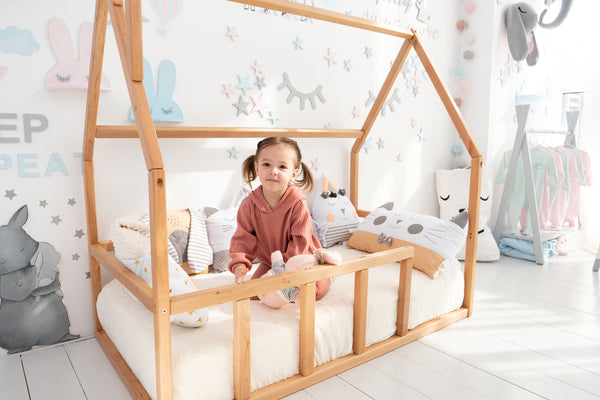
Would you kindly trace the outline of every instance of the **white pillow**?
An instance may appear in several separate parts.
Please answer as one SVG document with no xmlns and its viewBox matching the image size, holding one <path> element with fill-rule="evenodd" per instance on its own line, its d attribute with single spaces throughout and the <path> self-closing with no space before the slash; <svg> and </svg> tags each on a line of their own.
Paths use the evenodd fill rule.
<svg viewBox="0 0 600 400">
<path fill-rule="evenodd" d="M 455 169 L 453 170 L 436 170 L 436 183 L 438 198 L 440 209 L 440 219 L 449 220 L 461 210 L 468 208 L 469 195 L 470 169 Z M 491 261 L 498 260 L 500 255 L 498 246 L 493 237 L 491 230 L 488 225 L 491 213 L 492 199 L 492 187 L 490 179 L 482 179 L 480 201 L 480 212 L 479 216 L 477 256 L 477 261 Z M 463 246 L 457 254 L 457 259 L 465 260 L 465 246 Z"/>
<path fill-rule="evenodd" d="M 237 226 L 236 220 L 238 208 L 219 209 L 208 207 L 204 207 L 204 212 L 209 244 L 212 248 L 213 258 L 212 268 L 217 272 L 223 272 L 228 270 L 228 265 L 230 261 L 229 252 L 230 242 L 232 237 L 236 230 Z"/>
</svg>

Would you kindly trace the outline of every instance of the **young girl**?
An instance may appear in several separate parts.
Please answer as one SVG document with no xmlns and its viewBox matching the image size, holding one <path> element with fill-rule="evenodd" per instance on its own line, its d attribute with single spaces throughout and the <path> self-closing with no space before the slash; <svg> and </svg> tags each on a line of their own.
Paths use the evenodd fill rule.
<svg viewBox="0 0 600 400">
<path fill-rule="evenodd" d="M 284 263 L 294 255 L 311 254 L 321 246 L 318 240 L 312 233 L 312 222 L 305 197 L 300 188 L 306 188 L 311 192 L 313 184 L 313 178 L 309 169 L 302 161 L 301 151 L 296 141 L 283 137 L 270 137 L 258 142 L 256 154 L 247 158 L 243 164 L 243 179 L 250 184 L 257 176 L 262 184 L 241 203 L 237 216 L 237 229 L 231 240 L 229 255 L 231 259 L 229 269 L 235 276 L 235 283 L 242 282 L 250 268 L 253 260 L 258 259 L 260 264 L 251 279 L 259 278 L 271 270 L 271 254 L 275 251 L 281 251 Z M 321 298 L 329 288 L 330 280 L 317 281 L 317 299 Z M 287 294 L 287 301 L 292 301 L 296 291 L 281 291 Z M 302 179 L 295 179 L 300 175 Z"/>
</svg>

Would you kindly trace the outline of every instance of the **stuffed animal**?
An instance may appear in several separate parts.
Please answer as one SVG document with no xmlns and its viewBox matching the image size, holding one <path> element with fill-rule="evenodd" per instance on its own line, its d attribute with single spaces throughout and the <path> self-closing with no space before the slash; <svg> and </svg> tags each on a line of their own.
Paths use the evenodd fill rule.
<svg viewBox="0 0 600 400">
<path fill-rule="evenodd" d="M 300 270 L 322 264 L 339 265 L 342 260 L 341 256 L 337 253 L 328 251 L 322 248 L 315 250 L 314 254 L 305 254 L 293 256 L 285 264 L 282 255 L 280 251 L 273 252 L 271 256 L 271 270 L 262 276 L 270 276 L 286 272 Z M 268 293 L 258 296 L 262 303 L 272 308 L 278 309 L 293 301 L 299 293 L 299 287 L 292 287 Z M 324 296 L 330 287 L 331 279 L 327 278 L 316 282 L 316 299 L 318 300 Z"/>
<path fill-rule="evenodd" d="M 533 30 L 536 26 L 538 22 L 538 16 L 534 9 L 530 4 L 523 2 L 510 5 L 507 9 L 506 19 L 507 38 L 510 52 L 512 56 L 516 61 L 520 61 L 526 59 L 528 65 L 532 66 L 536 64 L 538 59 L 539 54 L 535 37 Z"/>
<path fill-rule="evenodd" d="M 115 256 L 128 268 L 152 287 L 152 269 L 150 249 L 150 226 L 135 220 L 122 219 L 113 223 L 111 235 L 115 250 Z M 169 290 L 170 296 L 192 292 L 196 290 L 189 276 L 172 257 L 168 255 L 169 283 Z M 201 327 L 208 321 L 208 309 L 198 309 L 191 312 L 182 313 L 171 316 L 171 323 L 179 326 L 190 327 Z"/>
<path fill-rule="evenodd" d="M 15 353 L 28 350 L 35 345 L 47 345 L 73 339 L 79 337 L 69 333 L 70 323 L 65 306 L 62 301 L 63 296 L 59 279 L 57 266 L 60 256 L 51 244 L 33 240 L 22 227 L 28 219 L 28 210 L 26 205 L 15 212 L 7 225 L 0 226 L 0 346 L 10 353 Z"/>
</svg>

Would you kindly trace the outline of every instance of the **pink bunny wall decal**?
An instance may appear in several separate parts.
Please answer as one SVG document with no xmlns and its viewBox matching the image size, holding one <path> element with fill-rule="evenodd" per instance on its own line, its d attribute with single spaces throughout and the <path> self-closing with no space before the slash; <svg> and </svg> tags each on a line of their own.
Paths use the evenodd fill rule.
<svg viewBox="0 0 600 400">
<path fill-rule="evenodd" d="M 48 90 L 75 89 L 87 89 L 88 85 L 91 50 L 92 36 L 92 24 L 88 22 L 82 24 L 79 34 L 79 59 L 76 58 L 75 53 L 74 46 L 70 32 L 64 20 L 58 18 L 54 18 L 49 21 L 48 27 L 48 31 L 51 47 L 58 63 L 47 73 L 45 85 Z M 110 83 L 107 77 L 103 73 L 101 81 L 101 89 L 110 90 Z"/>
</svg>

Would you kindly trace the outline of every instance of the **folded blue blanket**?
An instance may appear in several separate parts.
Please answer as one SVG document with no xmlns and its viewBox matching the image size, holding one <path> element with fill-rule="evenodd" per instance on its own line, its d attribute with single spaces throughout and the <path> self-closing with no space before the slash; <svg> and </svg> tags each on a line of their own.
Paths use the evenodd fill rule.
<svg viewBox="0 0 600 400">
<path fill-rule="evenodd" d="M 536 261 L 534 247 L 532 241 L 523 239 L 507 237 L 502 237 L 498 244 L 501 254 L 503 254 L 511 257 L 523 259 L 531 261 Z M 556 245 L 558 240 L 552 239 L 542 242 L 543 255 L 544 261 L 548 258 L 557 254 Z"/>
</svg>

